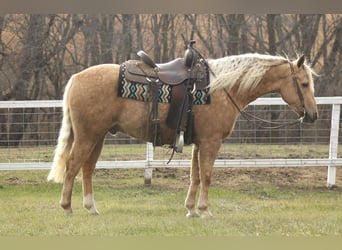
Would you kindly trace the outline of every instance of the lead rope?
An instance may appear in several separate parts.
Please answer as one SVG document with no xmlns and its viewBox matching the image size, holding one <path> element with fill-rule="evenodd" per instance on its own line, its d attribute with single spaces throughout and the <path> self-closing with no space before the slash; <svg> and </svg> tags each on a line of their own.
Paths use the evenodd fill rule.
<svg viewBox="0 0 342 250">
<path fill-rule="evenodd" d="M 253 122 L 257 128 L 268 129 L 275 129 L 283 127 L 292 125 L 297 123 L 301 123 L 302 122 L 302 118 L 299 118 L 294 121 L 288 122 L 276 122 L 263 119 L 249 113 L 240 109 L 232 97 L 226 89 L 224 89 L 225 92 L 229 98 L 233 105 L 238 111 L 241 115 L 243 117 L 248 121 L 251 122 Z M 273 124 L 276 126 L 266 126 L 258 125 L 257 126 L 256 121 L 257 121 L 264 123 Z"/>
</svg>

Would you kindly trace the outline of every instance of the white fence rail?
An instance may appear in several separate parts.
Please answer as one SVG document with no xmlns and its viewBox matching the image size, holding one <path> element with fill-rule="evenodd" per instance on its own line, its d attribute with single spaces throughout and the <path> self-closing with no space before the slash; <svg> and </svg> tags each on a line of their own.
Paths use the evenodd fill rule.
<svg viewBox="0 0 342 250">
<path fill-rule="evenodd" d="M 336 166 L 342 166 L 342 159 L 338 154 L 338 144 L 340 120 L 340 106 L 342 103 L 342 97 L 317 97 L 317 105 L 331 105 L 331 118 L 330 127 L 329 152 L 326 157 L 312 158 L 299 158 L 251 159 L 217 159 L 215 162 L 215 167 L 293 167 L 316 166 L 327 166 L 328 171 L 327 176 L 327 187 L 335 186 L 336 182 Z M 146 143 L 146 157 L 142 160 L 100 160 L 97 164 L 97 168 L 145 168 L 145 182 L 148 183 L 151 181 L 153 168 L 158 167 L 186 167 L 190 166 L 190 159 L 174 159 L 168 165 L 166 160 L 154 159 L 154 151 L 151 143 Z M 0 109 L 33 108 L 61 108 L 63 103 L 59 100 L 53 101 L 4 101 L 0 102 Z M 0 170 L 21 170 L 50 169 L 51 162 L 32 161 L 18 162 L 8 162 L 0 163 Z M 250 104 L 250 106 L 267 105 L 286 105 L 281 98 L 260 98 Z"/>
</svg>

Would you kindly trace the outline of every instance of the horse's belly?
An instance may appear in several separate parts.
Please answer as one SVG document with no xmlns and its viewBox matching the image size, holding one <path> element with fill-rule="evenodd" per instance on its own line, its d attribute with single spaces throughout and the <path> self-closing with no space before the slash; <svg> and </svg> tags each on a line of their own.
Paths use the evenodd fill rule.
<svg viewBox="0 0 342 250">
<path fill-rule="evenodd" d="M 151 108 L 149 103 L 146 103 L 138 101 L 129 100 L 127 105 L 119 112 L 121 112 L 119 122 L 109 131 L 112 132 L 119 131 L 132 137 L 145 141 L 152 142 L 154 139 L 154 132 L 157 126 L 153 124 L 150 118 L 150 112 Z M 158 112 L 159 114 L 159 137 L 158 139 L 161 145 L 167 144 L 172 145 L 175 137 L 175 130 L 168 128 L 166 124 L 166 118 L 169 106 L 168 104 L 159 104 Z"/>
</svg>

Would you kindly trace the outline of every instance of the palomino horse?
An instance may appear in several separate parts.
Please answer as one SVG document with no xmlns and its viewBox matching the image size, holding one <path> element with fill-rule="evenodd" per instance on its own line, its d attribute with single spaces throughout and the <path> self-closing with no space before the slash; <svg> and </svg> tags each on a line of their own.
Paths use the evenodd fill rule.
<svg viewBox="0 0 342 250">
<path fill-rule="evenodd" d="M 255 54 L 246 54 L 242 55 L 207 60 L 212 72 L 210 76 L 211 105 L 194 105 L 194 139 L 192 153 L 192 162 L 189 188 L 185 202 L 185 206 L 188 210 L 187 217 L 211 217 L 208 205 L 208 194 L 214 162 L 223 138 L 229 136 L 239 115 L 238 107 L 241 111 L 251 102 L 262 95 L 273 92 L 279 93 L 285 102 L 301 117 L 305 116 L 304 120 L 314 122 L 318 116 L 318 111 L 314 96 L 313 72 L 305 62 L 303 56 L 294 61 L 290 61 L 284 57 Z M 147 113 L 149 103 L 118 97 L 118 83 L 119 65 L 113 64 L 107 64 L 90 67 L 71 77 L 66 87 L 63 102 L 63 119 L 52 168 L 47 179 L 64 183 L 60 204 L 67 214 L 72 214 L 71 201 L 74 180 L 80 169 L 82 169 L 83 199 L 83 205 L 92 214 L 99 214 L 94 201 L 92 182 L 92 176 L 107 132 L 114 134 L 119 131 L 136 138 L 148 141 L 152 141 L 152 134 L 146 132 L 149 121 Z M 162 134 L 162 143 L 172 145 L 175 131 L 166 126 L 166 118 L 168 110 L 170 104 L 166 103 L 159 104 L 160 130 Z M 197 208 L 195 202 L 198 189 L 200 190 Z M 237 107 L 232 104 L 233 99 Z"/>
</svg>

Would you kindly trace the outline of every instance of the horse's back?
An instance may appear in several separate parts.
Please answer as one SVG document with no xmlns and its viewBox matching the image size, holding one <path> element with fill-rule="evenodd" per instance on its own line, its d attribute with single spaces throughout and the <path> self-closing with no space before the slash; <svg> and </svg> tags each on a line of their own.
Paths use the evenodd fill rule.
<svg viewBox="0 0 342 250">
<path fill-rule="evenodd" d="M 119 74 L 120 65 L 114 64 L 102 64 L 93 66 L 87 68 L 80 72 L 73 75 L 74 80 L 81 81 L 82 85 L 89 84 L 89 87 L 95 86 L 96 87 L 101 87 L 101 86 L 110 84 L 113 85 L 113 83 L 117 81 Z"/>
</svg>

